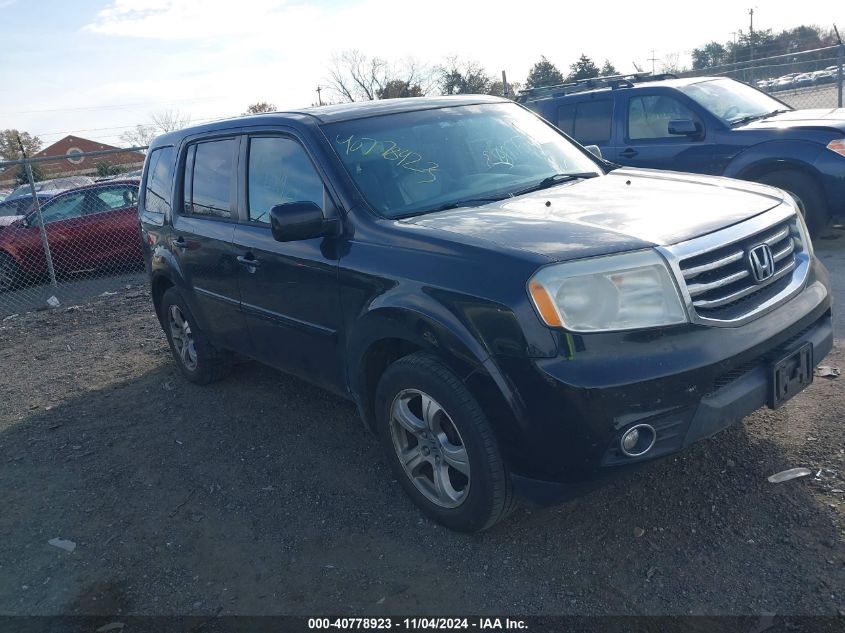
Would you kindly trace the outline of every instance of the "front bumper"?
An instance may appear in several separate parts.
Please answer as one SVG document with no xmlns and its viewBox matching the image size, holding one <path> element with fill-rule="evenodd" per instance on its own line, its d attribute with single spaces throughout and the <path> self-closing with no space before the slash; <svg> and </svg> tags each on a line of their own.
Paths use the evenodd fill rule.
<svg viewBox="0 0 845 633">
<path fill-rule="evenodd" d="M 695 441 L 710 436 L 739 421 L 768 402 L 770 364 L 810 341 L 813 346 L 813 365 L 817 365 L 832 348 L 833 340 L 829 284 L 825 269 L 816 262 L 802 292 L 772 312 L 738 328 L 715 328 L 691 325 L 664 331 L 575 337 L 568 342 L 575 354 L 521 364 L 512 360 L 500 360 L 526 406 L 527 415 L 522 424 L 521 440 L 509 448 L 516 489 L 524 496 L 537 500 L 558 500 L 573 496 L 637 464 L 678 452 Z M 640 422 L 652 425 L 658 433 L 654 447 L 642 457 L 626 457 L 617 447 L 623 431 Z"/>
</svg>

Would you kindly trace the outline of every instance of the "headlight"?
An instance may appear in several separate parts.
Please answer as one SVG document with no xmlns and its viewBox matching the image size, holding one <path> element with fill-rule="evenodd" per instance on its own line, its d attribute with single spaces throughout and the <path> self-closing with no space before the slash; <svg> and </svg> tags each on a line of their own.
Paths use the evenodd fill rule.
<svg viewBox="0 0 845 633">
<path fill-rule="evenodd" d="M 798 220 L 797 223 L 799 233 L 798 237 L 805 252 L 811 257 L 813 256 L 813 247 L 806 221 L 800 207 L 795 199 L 790 193 L 783 191 L 785 198 L 785 202 L 790 205 L 795 211 Z"/>
<path fill-rule="evenodd" d="M 830 150 L 845 157 L 845 139 L 835 139 L 830 141 L 827 147 Z"/>
<path fill-rule="evenodd" d="M 675 284 L 665 263 L 655 251 L 649 250 L 552 265 L 541 269 L 529 280 L 529 293 L 538 312 L 547 325 L 579 332 L 590 332 L 635 329 L 662 326 L 687 322 L 688 318 Z"/>
</svg>

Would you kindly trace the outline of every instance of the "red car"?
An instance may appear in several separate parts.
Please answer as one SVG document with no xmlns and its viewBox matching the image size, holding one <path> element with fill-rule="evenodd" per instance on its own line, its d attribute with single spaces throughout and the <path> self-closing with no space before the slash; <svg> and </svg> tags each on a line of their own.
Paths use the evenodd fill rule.
<svg viewBox="0 0 845 633">
<path fill-rule="evenodd" d="M 121 272 L 143 265 L 137 207 L 139 181 L 135 180 L 122 180 L 85 186 L 61 193 L 42 205 L 41 212 L 56 276 L 62 278 L 79 273 L 96 271 Z M 4 229 L 0 234 L 0 290 L 10 290 L 32 280 L 45 277 L 48 270 L 37 214 L 32 210 L 27 216 Z"/>
</svg>

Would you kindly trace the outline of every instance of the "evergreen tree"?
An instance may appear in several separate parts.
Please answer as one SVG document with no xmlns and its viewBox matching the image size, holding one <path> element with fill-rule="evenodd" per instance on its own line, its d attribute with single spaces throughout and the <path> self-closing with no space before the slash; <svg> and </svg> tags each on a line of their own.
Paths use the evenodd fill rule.
<svg viewBox="0 0 845 633">
<path fill-rule="evenodd" d="M 564 83 L 564 77 L 557 67 L 546 59 L 545 56 L 541 56 L 541 60 L 534 65 L 530 71 L 526 80 L 526 88 L 534 88 L 559 84 Z"/>
</svg>

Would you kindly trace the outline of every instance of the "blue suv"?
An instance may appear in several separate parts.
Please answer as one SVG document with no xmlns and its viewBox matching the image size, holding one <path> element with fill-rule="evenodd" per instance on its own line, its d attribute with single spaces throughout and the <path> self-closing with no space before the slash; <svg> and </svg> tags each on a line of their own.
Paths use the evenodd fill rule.
<svg viewBox="0 0 845 633">
<path fill-rule="evenodd" d="M 667 76 L 646 77 L 636 75 L 580 81 L 575 83 L 523 91 L 518 100 L 582 144 L 597 146 L 606 160 L 627 166 L 720 175 L 774 185 L 792 194 L 805 216 L 811 232 L 816 234 L 826 226 L 831 215 L 845 213 L 845 109 L 794 110 L 786 104 L 748 85 L 726 78 L 702 77 L 680 79 Z"/>
</svg>

